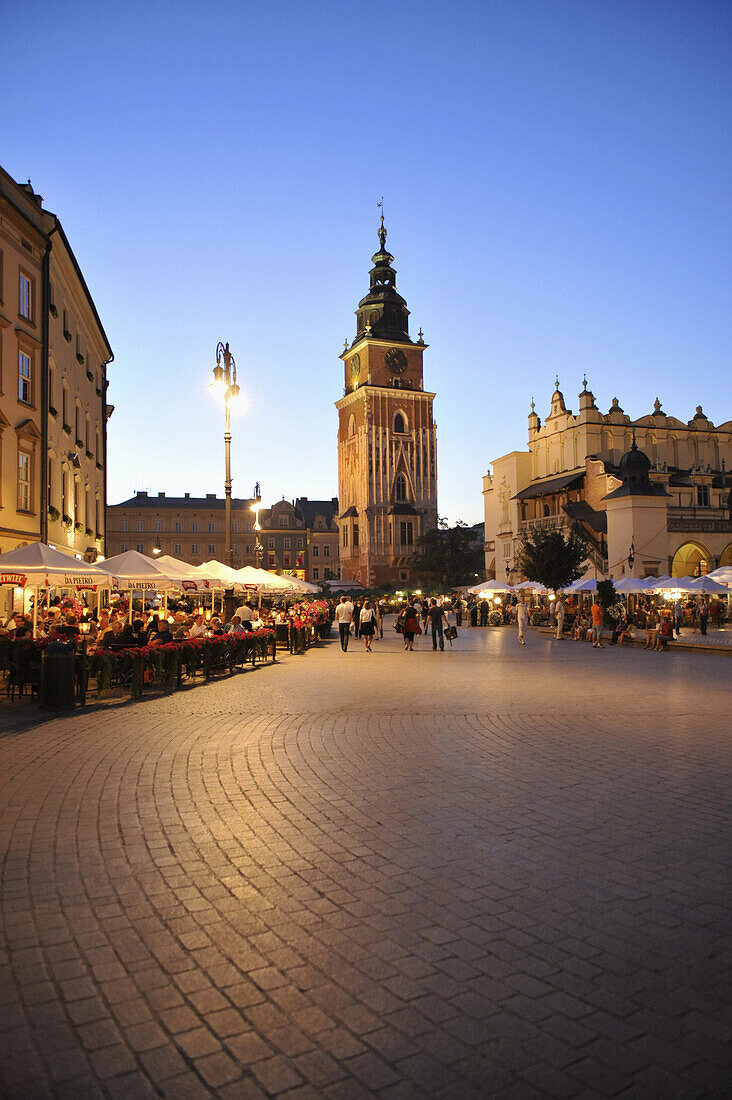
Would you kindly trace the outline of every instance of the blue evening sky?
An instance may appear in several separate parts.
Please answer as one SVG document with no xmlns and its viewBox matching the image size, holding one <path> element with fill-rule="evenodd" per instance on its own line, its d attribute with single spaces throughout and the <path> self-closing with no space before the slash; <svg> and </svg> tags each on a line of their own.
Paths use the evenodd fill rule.
<svg viewBox="0 0 732 1100">
<path fill-rule="evenodd" d="M 439 512 L 472 523 L 482 518 L 481 478 L 493 457 L 524 446 L 531 394 L 544 417 L 557 371 L 568 406 L 576 409 L 583 371 L 604 412 L 615 395 L 634 418 L 650 411 L 657 394 L 667 412 L 688 421 L 699 403 L 716 423 L 730 418 L 730 108 L 732 4 L 710 0 L 454 0 L 366 4 L 342 0 L 80 2 L 31 0 L 4 9 L 2 24 L 4 138 L 0 162 L 17 180 L 28 178 L 63 222 L 117 357 L 110 368 L 109 502 L 121 501 L 135 490 L 223 494 L 223 412 L 207 388 L 218 340 L 230 340 L 246 401 L 233 422 L 234 494 L 247 496 L 258 479 L 266 502 L 297 495 L 326 499 L 337 492 L 336 411 L 344 380 L 338 354 L 355 333 L 354 308 L 367 288 L 382 193 L 398 285 L 426 339 L 425 386 L 437 393 Z"/>
</svg>

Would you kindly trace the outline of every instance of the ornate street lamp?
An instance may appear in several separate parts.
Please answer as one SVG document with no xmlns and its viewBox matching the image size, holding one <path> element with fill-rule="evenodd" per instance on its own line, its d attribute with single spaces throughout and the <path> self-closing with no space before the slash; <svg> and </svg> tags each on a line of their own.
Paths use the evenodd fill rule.
<svg viewBox="0 0 732 1100">
<path fill-rule="evenodd" d="M 261 569 L 264 553 L 264 549 L 260 538 L 261 526 L 259 522 L 259 512 L 262 507 L 259 483 L 257 482 L 255 486 L 255 500 L 250 509 L 255 513 L 254 531 L 256 540 L 254 548 L 256 567 Z"/>
<path fill-rule="evenodd" d="M 224 396 L 225 412 L 225 531 L 226 537 L 225 556 L 226 564 L 233 567 L 232 542 L 232 514 L 231 444 L 230 405 L 239 395 L 240 390 L 236 380 L 236 366 L 234 358 L 230 351 L 228 342 L 224 344 L 219 342 L 216 349 L 216 365 L 213 370 L 212 388 Z"/>
</svg>

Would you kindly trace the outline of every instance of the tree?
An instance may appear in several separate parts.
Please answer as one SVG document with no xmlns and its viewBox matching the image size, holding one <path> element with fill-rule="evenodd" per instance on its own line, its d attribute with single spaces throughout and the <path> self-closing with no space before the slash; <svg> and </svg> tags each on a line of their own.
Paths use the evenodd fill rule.
<svg viewBox="0 0 732 1100">
<path fill-rule="evenodd" d="M 608 624 L 614 621 L 609 609 L 618 604 L 618 597 L 612 579 L 598 581 L 597 588 L 597 598 L 602 608 L 604 620 Z"/>
<path fill-rule="evenodd" d="M 484 572 L 484 552 L 474 545 L 474 541 L 466 524 L 459 520 L 454 527 L 450 528 L 445 518 L 438 518 L 438 527 L 428 531 L 417 540 L 418 551 L 410 561 L 410 567 L 424 585 L 444 590 L 475 583 Z"/>
<path fill-rule="evenodd" d="M 580 529 L 574 526 L 569 530 L 566 540 L 561 530 L 541 527 L 523 532 L 521 536 L 519 554 L 519 568 L 527 579 L 538 582 L 549 589 L 557 591 L 565 588 L 582 575 L 587 557 L 588 543 Z"/>
</svg>

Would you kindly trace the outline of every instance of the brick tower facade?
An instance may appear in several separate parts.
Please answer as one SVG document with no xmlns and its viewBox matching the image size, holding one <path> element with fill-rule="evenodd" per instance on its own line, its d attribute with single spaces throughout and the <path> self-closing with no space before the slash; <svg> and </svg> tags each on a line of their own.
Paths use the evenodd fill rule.
<svg viewBox="0 0 732 1100">
<path fill-rule="evenodd" d="M 379 232 L 380 248 L 373 257 L 369 292 L 358 304 L 356 337 L 341 355 L 345 371 L 345 394 L 336 404 L 339 414 L 338 440 L 340 560 L 342 578 L 358 580 L 366 586 L 411 584 L 412 578 L 409 562 L 416 549 L 417 538 L 437 525 L 437 487 L 436 432 L 432 408 L 435 395 L 423 389 L 423 356 L 426 346 L 420 329 L 418 341 L 410 340 L 408 328 L 409 309 L 397 290 L 393 258 L 387 250 L 383 215 Z"/>
</svg>

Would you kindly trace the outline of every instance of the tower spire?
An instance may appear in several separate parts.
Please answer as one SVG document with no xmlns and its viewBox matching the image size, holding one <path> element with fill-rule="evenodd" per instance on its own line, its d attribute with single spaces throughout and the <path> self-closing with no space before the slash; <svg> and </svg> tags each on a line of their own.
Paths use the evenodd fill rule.
<svg viewBox="0 0 732 1100">
<path fill-rule="evenodd" d="M 386 248 L 387 231 L 384 222 L 383 199 L 377 205 L 381 210 L 380 223 L 378 233 L 380 248 L 372 257 L 373 266 L 369 274 L 370 284 L 369 292 L 360 301 L 356 312 L 357 318 L 357 338 L 367 335 L 395 341 L 412 343 L 409 336 L 408 322 L 409 312 L 405 299 L 396 291 L 396 271 L 392 264 L 394 258 Z"/>
</svg>

